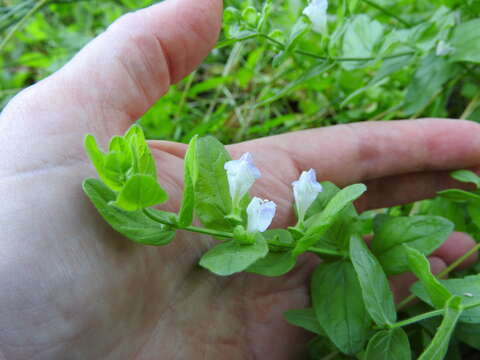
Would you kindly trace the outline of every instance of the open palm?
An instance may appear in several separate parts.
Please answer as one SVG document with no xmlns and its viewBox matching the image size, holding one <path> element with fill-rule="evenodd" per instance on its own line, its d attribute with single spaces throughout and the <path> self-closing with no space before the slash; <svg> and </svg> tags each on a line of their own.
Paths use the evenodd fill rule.
<svg viewBox="0 0 480 360">
<path fill-rule="evenodd" d="M 202 253 L 214 243 L 210 238 L 179 232 L 174 242 L 167 247 L 155 248 L 134 244 L 113 231 L 100 217 L 80 189 L 82 180 L 95 174 L 81 147 L 85 133 L 93 133 L 105 144 L 112 135 L 121 133 L 140 116 L 173 84 L 194 69 L 213 46 L 220 26 L 221 0 L 171 0 L 122 18 L 89 45 L 59 72 L 23 92 L 12 101 L 0 116 L 0 358 L 13 359 L 283 359 L 298 358 L 306 339 L 302 331 L 286 324 L 281 315 L 284 310 L 308 306 L 308 277 L 317 259 L 305 255 L 291 273 L 277 280 L 242 274 L 226 278 L 216 277 L 196 265 Z M 247 151 L 252 152 L 263 175 L 252 191 L 255 195 L 276 201 L 279 207 L 273 228 L 293 223 L 291 184 L 303 169 L 316 168 L 320 180 L 331 180 L 340 186 L 363 181 L 370 189 L 357 205 L 361 210 L 408 202 L 431 196 L 438 190 L 455 185 L 448 177 L 448 170 L 477 166 L 480 162 L 480 127 L 472 123 L 448 120 L 422 120 L 397 122 L 358 124 L 300 132 L 233 145 L 229 149 L 234 158 Z M 160 181 L 172 197 L 165 209 L 178 210 L 182 188 L 184 144 L 152 141 L 151 146 L 158 163 Z M 454 234 L 431 259 L 436 272 L 472 246 L 472 240 L 463 234 Z M 411 279 L 405 276 L 391 280 L 398 296 L 402 295 Z"/>
</svg>

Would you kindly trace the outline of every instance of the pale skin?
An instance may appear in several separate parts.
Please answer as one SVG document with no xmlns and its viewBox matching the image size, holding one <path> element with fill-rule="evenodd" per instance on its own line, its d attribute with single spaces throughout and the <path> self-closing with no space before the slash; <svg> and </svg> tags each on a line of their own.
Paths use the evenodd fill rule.
<svg viewBox="0 0 480 360">
<path fill-rule="evenodd" d="M 21 93 L 11 101 L 0 117 L 0 359 L 297 359 L 308 338 L 304 332 L 285 323 L 281 313 L 288 309 L 308 306 L 308 279 L 317 258 L 308 256 L 300 258 L 298 268 L 283 278 L 273 279 L 250 275 L 238 275 L 228 278 L 214 276 L 196 265 L 201 254 L 215 242 L 210 238 L 181 232 L 170 246 L 155 248 L 134 244 L 109 228 L 96 212 L 81 190 L 82 179 L 96 176 L 82 148 L 83 135 L 93 132 L 104 145 L 113 134 L 121 134 L 176 82 L 195 69 L 215 44 L 221 24 L 222 1 L 218 0 L 170 0 L 122 18 L 83 50 L 59 72 Z M 332 181 L 340 186 L 364 181 L 370 190 L 357 206 L 362 210 L 393 205 L 430 197 L 438 190 L 458 185 L 449 179 L 448 172 L 453 169 L 474 168 L 480 164 L 480 127 L 473 123 L 454 120 L 429 119 L 414 121 L 356 124 L 300 132 L 233 145 L 228 148 L 235 158 L 250 150 L 263 176 L 253 188 L 253 194 L 278 202 L 278 214 L 272 227 L 288 226 L 293 222 L 291 182 L 297 179 L 302 169 L 315 168 L 319 179 Z M 158 164 L 160 181 L 172 197 L 163 209 L 177 211 L 181 197 L 184 145 L 166 142 L 150 142 Z M 438 272 L 474 245 L 468 235 L 456 233 L 430 259 L 434 271 Z M 406 295 L 412 276 L 401 276 L 391 281 L 398 298 Z"/>
</svg>

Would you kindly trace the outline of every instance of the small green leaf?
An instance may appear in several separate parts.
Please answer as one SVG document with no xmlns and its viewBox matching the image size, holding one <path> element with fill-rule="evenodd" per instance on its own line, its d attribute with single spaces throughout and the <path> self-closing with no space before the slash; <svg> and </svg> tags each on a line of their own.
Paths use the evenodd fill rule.
<svg viewBox="0 0 480 360">
<path fill-rule="evenodd" d="M 228 231 L 232 230 L 233 226 L 225 217 L 231 213 L 232 201 L 230 195 L 227 175 L 224 167 L 224 163 L 232 159 L 220 142 L 214 138 L 210 137 L 199 138 L 196 142 L 196 155 L 194 158 L 192 166 L 193 172 L 192 176 L 195 193 L 195 207 L 197 215 L 204 226 L 212 229 Z"/>
<path fill-rule="evenodd" d="M 444 57 L 440 57 L 433 53 L 430 53 L 422 60 L 407 90 L 407 93 L 405 97 L 405 112 L 408 116 L 414 114 L 420 111 L 427 106 L 430 101 L 441 89 L 443 85 L 457 74 L 456 64 L 453 64 Z"/>
<path fill-rule="evenodd" d="M 381 224 L 376 220 L 374 229 L 375 233 L 372 243 L 372 252 L 376 255 L 382 266 L 387 274 L 398 274 L 409 270 L 408 260 L 402 244 L 406 244 L 411 247 L 418 250 L 425 255 L 429 255 L 441 245 L 446 240 L 453 230 L 454 226 L 451 222 L 441 217 L 433 216 L 388 217 L 384 216 Z"/>
<path fill-rule="evenodd" d="M 125 179 L 121 173 L 119 177 L 119 172 L 116 165 L 115 166 L 117 155 L 112 155 L 108 157 L 108 170 L 106 166 L 107 160 L 107 154 L 103 153 L 99 147 L 94 136 L 89 134 L 85 139 L 85 147 L 86 151 L 96 170 L 101 180 L 110 188 L 115 191 L 119 191 L 122 189 Z"/>
<path fill-rule="evenodd" d="M 286 45 L 285 51 L 288 52 L 293 49 L 300 39 L 308 32 L 311 27 L 311 25 L 309 21 L 304 16 L 300 16 L 296 22 L 293 26 L 288 37 Z"/>
<path fill-rule="evenodd" d="M 425 256 L 421 252 L 406 245 L 403 245 L 407 255 L 410 269 L 418 277 L 425 288 L 435 308 L 443 308 L 450 297 L 451 298 L 452 294 L 446 287 L 442 285 L 434 275 L 430 272 L 430 264 Z"/>
<path fill-rule="evenodd" d="M 468 276 L 462 279 L 457 279 L 439 280 L 440 283 L 452 294 L 460 297 L 464 306 L 480 303 L 480 275 L 471 275 L 473 276 Z M 464 310 L 459 321 L 470 323 L 480 323 L 480 307 L 475 307 L 470 309 Z M 417 283 L 412 286 L 411 291 L 423 301 L 431 305 L 433 304 L 424 286 L 420 283 Z"/>
<path fill-rule="evenodd" d="M 449 200 L 457 202 L 465 202 L 469 201 L 480 202 L 480 195 L 470 192 L 458 189 L 448 189 L 450 190 L 446 190 L 438 192 L 438 195 Z"/>
<path fill-rule="evenodd" d="M 251 245 L 242 245 L 232 240 L 223 243 L 216 246 L 203 255 L 200 261 L 201 266 L 220 276 L 228 276 L 245 270 L 254 263 L 268 254 L 268 245 L 264 238 L 259 233 L 257 235 L 255 243 Z"/>
<path fill-rule="evenodd" d="M 286 311 L 284 314 L 284 318 L 291 324 L 305 329 L 318 335 L 326 335 L 318 322 L 315 312 L 313 308 L 307 308 L 305 309 L 298 309 Z"/>
<path fill-rule="evenodd" d="M 168 197 L 167 193 L 160 186 L 152 176 L 146 175 L 137 175 L 130 177 L 118 196 L 117 200 L 112 204 L 126 211 L 135 211 L 162 203 L 167 201 Z"/>
<path fill-rule="evenodd" d="M 248 272 L 255 273 L 261 275 L 272 277 L 276 277 L 281 276 L 287 273 L 294 268 L 296 263 L 296 259 L 291 252 L 269 252 L 267 256 L 258 260 L 247 269 Z"/>
<path fill-rule="evenodd" d="M 181 208 L 179 212 L 179 218 L 178 222 L 181 227 L 185 227 L 191 225 L 193 221 L 194 210 L 195 202 L 195 197 L 193 181 L 192 176 L 195 172 L 194 165 L 195 167 L 196 143 L 199 136 L 194 136 L 190 142 L 184 161 L 184 187 L 183 198 Z"/>
<path fill-rule="evenodd" d="M 355 184 L 347 187 L 336 193 L 320 213 L 309 218 L 305 223 L 307 230 L 304 237 L 299 240 L 293 252 L 295 256 L 297 256 L 306 251 L 309 247 L 314 245 L 319 239 L 332 225 L 337 218 L 347 206 L 351 206 L 353 201 L 359 198 L 366 190 L 366 186 L 362 184 Z M 339 244 L 339 247 L 344 244 Z"/>
<path fill-rule="evenodd" d="M 365 304 L 370 315 L 377 325 L 387 325 L 395 322 L 397 314 L 395 308 L 392 291 L 391 292 L 387 278 L 379 262 L 370 251 L 362 238 L 358 236 L 352 236 L 350 244 L 350 257 L 353 264 L 359 280 Z"/>
<path fill-rule="evenodd" d="M 480 204 L 478 203 L 474 203 L 472 202 L 467 205 L 468 214 L 469 214 L 472 221 L 477 227 L 479 230 L 480 228 Z"/>
<path fill-rule="evenodd" d="M 83 184 L 83 189 L 103 218 L 117 231 L 133 241 L 144 244 L 157 246 L 167 244 L 173 240 L 175 233 L 166 226 L 155 222 L 141 211 L 131 212 L 124 211 L 109 204 L 116 199 L 116 194 L 100 181 L 96 179 L 87 179 Z M 166 215 L 171 215 L 173 219 L 176 215 L 167 213 Z M 161 212 L 155 211 L 157 214 L 165 215 Z M 165 220 L 169 217 L 165 216 Z"/>
<path fill-rule="evenodd" d="M 418 359 L 421 360 L 443 360 L 449 348 L 450 339 L 459 318 L 462 312 L 460 305 L 461 301 L 459 297 L 454 296 L 447 301 L 445 305 L 445 313 L 442 322 L 430 344 Z"/>
<path fill-rule="evenodd" d="M 375 55 L 376 48 L 382 38 L 383 32 L 383 26 L 380 22 L 373 20 L 366 14 L 362 14 L 354 17 L 352 21 L 347 22 L 347 27 L 343 39 L 343 43 L 342 47 L 343 57 L 350 58 L 368 58 Z M 363 66 L 366 61 L 350 61 L 348 62 L 342 62 L 342 65 L 345 69 L 350 70 Z"/>
<path fill-rule="evenodd" d="M 461 182 L 470 183 L 472 183 L 476 185 L 477 189 L 479 189 L 480 187 L 480 177 L 472 171 L 466 170 L 459 170 L 451 173 L 451 176 L 455 179 Z"/>
<path fill-rule="evenodd" d="M 457 326 L 455 332 L 457 339 L 467 344 L 477 350 L 480 350 L 480 324 L 476 324 L 464 323 L 460 322 Z"/>
<path fill-rule="evenodd" d="M 451 43 L 455 50 L 451 58 L 455 61 L 463 61 L 480 63 L 480 19 L 475 19 L 456 26 L 453 32 Z"/>
<path fill-rule="evenodd" d="M 124 137 L 127 142 L 130 146 L 134 162 L 134 173 L 136 174 L 149 175 L 156 180 L 157 176 L 155 161 L 149 148 L 144 135 L 143 131 L 139 125 L 133 124 L 127 132 Z"/>
<path fill-rule="evenodd" d="M 408 337 L 402 328 L 395 328 L 397 329 L 383 330 L 377 333 L 370 341 L 368 345 L 365 357 L 365 360 L 407 360 L 411 359 L 411 352 Z"/>
<path fill-rule="evenodd" d="M 353 267 L 351 263 L 346 261 L 337 261 L 339 262 L 324 263 L 320 264 L 314 272 L 311 285 L 311 290 L 313 306 L 319 323 L 331 341 L 344 353 L 353 355 L 359 352 L 363 347 L 368 336 L 371 320 L 366 309 L 363 301 L 361 288 Z"/>
</svg>

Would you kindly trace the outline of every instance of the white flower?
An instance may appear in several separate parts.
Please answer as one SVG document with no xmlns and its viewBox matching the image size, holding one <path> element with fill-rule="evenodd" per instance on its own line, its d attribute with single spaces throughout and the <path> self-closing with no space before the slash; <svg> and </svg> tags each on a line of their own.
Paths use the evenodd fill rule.
<svg viewBox="0 0 480 360">
<path fill-rule="evenodd" d="M 318 195 L 323 189 L 321 184 L 317 182 L 316 178 L 316 174 L 314 169 L 310 169 L 309 171 L 304 171 L 298 180 L 292 183 L 295 201 L 298 217 L 299 222 L 303 222 L 306 213 L 308 209 L 312 204 Z"/>
<path fill-rule="evenodd" d="M 276 209 L 276 205 L 273 201 L 263 200 L 255 196 L 251 201 L 247 208 L 248 221 L 247 228 L 247 232 L 251 233 L 256 232 L 264 232 L 270 225 L 275 215 Z"/>
<path fill-rule="evenodd" d="M 313 25 L 313 30 L 320 33 L 325 34 L 327 33 L 327 20 L 328 0 L 311 0 L 308 6 L 304 9 L 303 14 L 309 18 Z"/>
<path fill-rule="evenodd" d="M 436 55 L 439 56 L 445 56 L 451 54 L 454 50 L 454 48 L 449 44 L 443 40 L 440 40 L 437 45 L 436 50 Z"/>
<path fill-rule="evenodd" d="M 246 153 L 238 160 L 227 161 L 224 166 L 227 173 L 230 193 L 234 207 L 237 207 L 242 198 L 246 195 L 256 179 L 261 178 L 261 173 L 254 165 L 252 157 L 250 153 Z"/>
</svg>

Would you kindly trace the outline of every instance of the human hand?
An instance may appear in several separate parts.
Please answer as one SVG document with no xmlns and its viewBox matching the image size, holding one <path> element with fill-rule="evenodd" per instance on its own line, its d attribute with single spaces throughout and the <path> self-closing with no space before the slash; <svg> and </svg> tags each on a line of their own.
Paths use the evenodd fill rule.
<svg viewBox="0 0 480 360">
<path fill-rule="evenodd" d="M 254 275 L 238 275 L 228 278 L 219 278 L 196 266 L 199 256 L 214 243 L 208 238 L 180 232 L 173 244 L 158 249 L 134 244 L 113 231 L 100 217 L 81 190 L 81 181 L 94 173 L 81 144 L 86 133 L 94 133 L 104 144 L 113 135 L 122 133 L 174 83 L 194 69 L 214 44 L 220 26 L 221 0 L 171 0 L 123 18 L 89 45 L 62 70 L 18 95 L 0 115 L 0 195 L 0 236 L 0 358 L 13 359 L 177 359 L 293 358 L 298 353 L 304 333 L 284 322 L 281 315 L 284 310 L 306 306 L 308 299 L 308 278 L 316 259 L 305 255 L 292 273 L 279 279 L 267 279 Z M 470 122 L 440 120 L 423 120 L 347 125 L 295 133 L 234 145 L 229 148 L 234 158 L 250 150 L 264 176 L 253 189 L 254 194 L 278 202 L 278 213 L 274 227 L 293 223 L 290 184 L 302 170 L 314 167 L 320 180 L 330 180 L 341 186 L 363 180 L 370 190 L 358 205 L 362 210 L 413 201 L 434 195 L 437 190 L 455 185 L 448 177 L 448 170 L 477 166 L 480 162 L 480 127 Z M 152 149 L 159 165 L 159 180 L 172 197 L 165 210 L 178 210 L 181 193 L 184 145 L 165 142 L 151 142 Z M 430 259 L 437 272 L 473 245 L 472 240 L 462 234 L 456 234 Z M 410 279 L 404 276 L 393 280 L 398 295 L 404 293 Z"/>
</svg>

